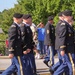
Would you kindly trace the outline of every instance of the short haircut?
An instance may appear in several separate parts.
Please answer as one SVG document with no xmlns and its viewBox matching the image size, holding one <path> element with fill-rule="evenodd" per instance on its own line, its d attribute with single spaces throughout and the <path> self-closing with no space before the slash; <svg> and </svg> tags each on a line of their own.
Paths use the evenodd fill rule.
<svg viewBox="0 0 75 75">
<path fill-rule="evenodd" d="M 22 18 L 23 16 L 23 14 L 18 13 L 14 13 L 13 17 L 18 18 Z"/>
<path fill-rule="evenodd" d="M 24 14 L 23 16 L 23 20 L 24 19 L 32 18 L 33 17 L 29 14 Z"/>
</svg>

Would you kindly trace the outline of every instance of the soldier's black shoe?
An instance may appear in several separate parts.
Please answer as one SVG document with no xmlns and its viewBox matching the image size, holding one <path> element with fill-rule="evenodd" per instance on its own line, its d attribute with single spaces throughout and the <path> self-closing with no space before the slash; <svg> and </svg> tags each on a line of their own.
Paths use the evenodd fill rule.
<svg viewBox="0 0 75 75">
<path fill-rule="evenodd" d="M 17 75 L 17 72 L 15 72 L 11 75 Z"/>
<path fill-rule="evenodd" d="M 35 75 L 37 75 L 37 73 L 32 74 Z"/>
<path fill-rule="evenodd" d="M 47 65 L 45 66 L 48 66 L 49 68 L 48 61 L 44 61 L 46 60 L 42 61 Z"/>
<path fill-rule="evenodd" d="M 49 67 L 49 71 L 51 74 L 52 75 L 53 75 L 54 72 L 51 67 Z"/>
</svg>

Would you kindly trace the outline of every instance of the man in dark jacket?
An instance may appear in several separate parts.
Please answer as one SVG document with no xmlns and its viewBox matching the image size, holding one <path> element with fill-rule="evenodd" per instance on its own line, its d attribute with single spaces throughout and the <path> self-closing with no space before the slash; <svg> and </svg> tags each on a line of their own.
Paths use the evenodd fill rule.
<svg viewBox="0 0 75 75">
<path fill-rule="evenodd" d="M 20 75 L 24 75 L 24 73 L 23 69 L 24 71 L 23 62 L 22 55 L 23 57 L 22 43 L 21 32 L 20 28 L 20 24 L 22 21 L 22 17 L 23 15 L 19 13 L 15 13 L 13 16 L 14 23 L 13 21 L 13 23 L 9 29 L 8 35 L 9 47 L 8 46 L 9 52 L 9 58 L 13 59 L 12 60 L 12 63 L 10 67 L 5 70 L 2 74 L 3 75 L 10 75 L 14 72 L 16 71 L 14 70 L 17 70 L 17 74 Z"/>
<path fill-rule="evenodd" d="M 55 29 L 53 25 L 53 16 L 49 16 L 48 19 L 48 21 L 45 27 L 45 37 L 44 41 L 45 49 L 47 52 L 47 56 L 45 58 L 44 62 L 47 66 L 51 66 L 54 64 L 54 56 L 55 48 L 54 50 L 55 40 Z M 48 65 L 48 63 L 50 60 L 50 64 Z"/>
<path fill-rule="evenodd" d="M 56 39 L 55 46 L 56 50 L 59 50 L 60 54 L 61 59 L 62 57 L 63 62 L 57 69 L 54 73 L 53 75 L 62 75 L 64 71 L 65 73 L 65 71 L 69 73 L 65 75 L 74 75 L 75 75 L 75 74 L 73 74 L 74 66 L 73 62 L 74 56 L 74 31 L 72 25 L 70 25 L 70 23 L 72 19 L 72 12 L 69 10 L 67 10 L 63 12 L 64 21 L 60 24 L 56 30 Z"/>
<path fill-rule="evenodd" d="M 58 62 L 51 67 L 49 68 L 51 69 L 49 69 L 52 74 L 61 64 L 60 61 L 61 63 L 62 62 L 61 55 L 60 57 L 60 53 L 57 49 L 58 57 L 60 62 L 59 62 Z M 59 12 L 58 15 L 59 20 L 56 26 L 55 31 L 56 29 L 55 34 L 59 28 L 59 25 L 62 23 L 64 19 L 62 15 L 63 12 Z M 55 46 L 58 45 L 57 42 Z M 57 37 L 56 38 L 57 40 Z"/>
<path fill-rule="evenodd" d="M 35 65 L 35 58 L 34 58 L 34 54 L 33 51 L 35 47 L 35 43 L 33 42 L 33 34 L 32 34 L 32 30 L 30 29 L 30 26 L 32 24 L 32 16 L 30 14 L 25 14 L 25 15 L 23 15 L 23 23 L 21 24 L 22 26 L 21 25 L 22 41 L 23 41 L 24 50 L 27 50 L 23 52 L 26 53 L 25 58 L 26 58 L 26 56 L 30 59 L 29 62 L 32 62 L 30 63 L 31 70 L 30 69 L 26 71 L 29 73 L 29 75 L 33 75 L 31 71 L 33 71 L 34 75 L 36 74 L 36 65 Z M 28 60 L 28 59 L 27 59 Z M 30 72 L 29 72 L 30 71 Z M 31 72 L 31 73 L 30 73 Z"/>
</svg>

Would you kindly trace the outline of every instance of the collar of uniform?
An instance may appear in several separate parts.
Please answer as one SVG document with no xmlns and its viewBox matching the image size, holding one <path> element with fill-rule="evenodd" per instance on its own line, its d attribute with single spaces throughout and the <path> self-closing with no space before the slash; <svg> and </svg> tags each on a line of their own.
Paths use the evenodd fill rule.
<svg viewBox="0 0 75 75">
<path fill-rule="evenodd" d="M 49 21 L 47 22 L 51 25 L 52 25 Z"/>
<path fill-rule="evenodd" d="M 25 22 L 22 22 L 27 26 L 31 26 Z"/>
<path fill-rule="evenodd" d="M 72 25 L 68 22 L 64 20 L 64 22 L 65 22 L 72 27 Z"/>
<path fill-rule="evenodd" d="M 19 25 L 17 22 L 13 22 L 15 23 L 20 27 L 20 23 Z"/>
</svg>

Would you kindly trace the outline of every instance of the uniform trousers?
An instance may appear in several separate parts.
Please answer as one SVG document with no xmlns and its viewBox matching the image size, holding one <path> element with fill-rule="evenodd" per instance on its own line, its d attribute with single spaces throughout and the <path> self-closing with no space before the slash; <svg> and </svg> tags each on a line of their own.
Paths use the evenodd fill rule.
<svg viewBox="0 0 75 75">
<path fill-rule="evenodd" d="M 49 66 L 53 65 L 54 63 L 54 56 L 56 53 L 56 49 L 55 51 L 54 46 L 49 46 L 48 48 L 48 52 L 46 58 L 45 56 L 45 61 L 48 61 L 46 62 L 50 61 L 50 65 Z"/>
<path fill-rule="evenodd" d="M 28 55 L 31 61 L 32 65 L 33 73 L 36 73 L 36 65 L 34 55 L 33 53 L 29 53 Z"/>
<path fill-rule="evenodd" d="M 59 67 L 55 70 L 53 75 L 62 75 L 65 71 L 66 75 L 73 75 L 73 70 L 72 65 L 70 61 L 73 61 L 71 60 L 70 60 L 70 56 L 71 58 L 73 54 L 70 53 L 71 56 L 68 55 L 70 54 L 65 54 L 63 57 L 61 56 L 63 63 L 62 61 L 61 65 L 59 60 L 59 65 L 60 63 Z"/>
<path fill-rule="evenodd" d="M 61 57 L 59 50 L 57 50 L 58 56 L 59 61 L 57 63 L 50 67 L 51 70 L 56 71 L 59 66 L 63 63 L 63 59 L 62 61 L 63 57 Z"/>
<path fill-rule="evenodd" d="M 33 65 L 30 57 L 29 54 L 27 54 L 23 56 L 23 60 L 24 66 L 23 65 L 24 69 L 24 74 L 27 75 L 33 75 Z"/>
<path fill-rule="evenodd" d="M 10 75 L 14 72 L 17 71 L 17 74 L 20 75 L 24 75 L 24 67 L 23 69 L 24 64 L 23 61 L 22 56 L 14 56 L 11 61 L 12 61 L 12 64 L 1 74 L 4 75 Z"/>
</svg>

